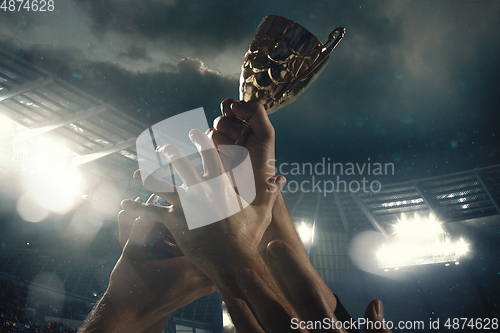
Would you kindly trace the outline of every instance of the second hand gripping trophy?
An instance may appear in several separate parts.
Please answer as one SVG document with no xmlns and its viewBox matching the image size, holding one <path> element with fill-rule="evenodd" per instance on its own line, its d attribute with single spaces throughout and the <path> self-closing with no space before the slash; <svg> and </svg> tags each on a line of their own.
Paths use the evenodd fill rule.
<svg viewBox="0 0 500 333">
<path fill-rule="evenodd" d="M 329 60 L 329 54 L 337 45 L 344 36 L 345 28 L 339 27 L 332 31 L 329 36 L 328 41 L 324 44 L 310 32 L 294 21 L 278 16 L 270 15 L 263 18 L 245 55 L 240 78 L 240 88 L 239 99 L 245 102 L 257 100 L 263 104 L 268 114 L 275 112 L 280 108 L 294 101 L 301 93 L 305 91 L 325 67 Z M 242 120 L 239 121 L 245 126 L 236 144 L 244 145 L 251 131 L 250 127 Z"/>
</svg>

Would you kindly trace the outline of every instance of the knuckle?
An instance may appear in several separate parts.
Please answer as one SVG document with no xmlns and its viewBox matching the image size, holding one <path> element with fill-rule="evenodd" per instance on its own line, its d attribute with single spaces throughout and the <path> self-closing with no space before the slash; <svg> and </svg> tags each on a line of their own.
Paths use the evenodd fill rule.
<svg viewBox="0 0 500 333">
<path fill-rule="evenodd" d="M 118 214 L 118 223 L 120 224 L 124 224 L 131 223 L 132 219 L 130 213 L 128 213 L 123 210 L 121 210 Z"/>
<path fill-rule="evenodd" d="M 125 211 L 123 210 L 121 210 L 118 214 L 118 219 L 119 221 L 123 219 L 126 215 Z"/>
<path fill-rule="evenodd" d="M 221 116 L 219 116 L 215 118 L 213 122 L 213 128 L 218 129 L 219 129 L 219 125 L 222 119 L 225 119 Z"/>
</svg>

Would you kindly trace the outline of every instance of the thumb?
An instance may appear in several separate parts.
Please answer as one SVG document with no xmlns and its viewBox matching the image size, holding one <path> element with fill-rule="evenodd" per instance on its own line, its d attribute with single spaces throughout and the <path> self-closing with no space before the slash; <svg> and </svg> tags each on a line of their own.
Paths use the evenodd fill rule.
<svg viewBox="0 0 500 333">
<path fill-rule="evenodd" d="M 256 198 L 252 204 L 256 206 L 260 206 L 267 209 L 272 210 L 273 205 L 281 190 L 286 183 L 286 177 L 279 175 L 275 175 L 270 177 L 266 181 L 266 185 L 262 186 L 260 191 L 257 195 Z"/>
</svg>

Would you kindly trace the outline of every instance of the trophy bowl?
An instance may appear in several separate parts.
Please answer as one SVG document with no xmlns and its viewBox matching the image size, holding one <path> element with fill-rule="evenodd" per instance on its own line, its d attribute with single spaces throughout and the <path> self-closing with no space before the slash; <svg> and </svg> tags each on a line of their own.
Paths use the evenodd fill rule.
<svg viewBox="0 0 500 333">
<path fill-rule="evenodd" d="M 315 79 L 325 67 L 329 60 L 329 55 L 344 36 L 346 28 L 340 27 L 330 33 L 328 41 L 324 44 L 310 32 L 294 21 L 279 16 L 271 15 L 265 17 L 261 22 L 245 55 L 240 78 L 240 100 L 245 101 L 259 100 L 264 106 L 269 114 L 294 101 Z"/>
<path fill-rule="evenodd" d="M 308 88 L 325 67 L 329 60 L 329 54 L 337 45 L 344 36 L 345 28 L 339 27 L 332 31 L 329 36 L 328 41 L 324 44 L 310 32 L 297 23 L 286 18 L 274 15 L 270 15 L 263 18 L 245 55 L 240 78 L 240 90 L 239 99 L 245 102 L 257 100 L 263 104 L 268 114 L 270 114 L 292 102 L 303 92 Z M 245 121 L 240 122 L 248 128 L 244 129 L 240 138 L 236 143 L 243 145 L 251 131 Z"/>
</svg>

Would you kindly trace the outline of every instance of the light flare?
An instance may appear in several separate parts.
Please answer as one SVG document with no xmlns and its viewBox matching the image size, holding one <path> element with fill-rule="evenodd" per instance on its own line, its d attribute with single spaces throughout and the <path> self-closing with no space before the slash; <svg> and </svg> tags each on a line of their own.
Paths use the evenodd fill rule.
<svg viewBox="0 0 500 333">
<path fill-rule="evenodd" d="M 469 245 L 462 237 L 457 241 L 453 242 L 450 237 L 444 229 L 442 223 L 438 221 L 434 215 L 423 217 L 416 214 L 414 218 L 410 219 L 403 215 L 401 219 L 393 226 L 394 233 L 393 238 L 381 246 L 375 254 L 379 264 L 379 268 L 385 269 L 399 267 L 457 261 L 461 257 L 465 256 L 469 251 Z"/>
<path fill-rule="evenodd" d="M 81 178 L 78 169 L 71 165 L 71 160 L 76 154 L 72 152 L 62 144 L 42 136 L 37 138 L 25 141 L 16 141 L 18 157 L 24 157 L 19 160 L 19 165 L 25 173 L 24 176 L 24 184 L 25 194 L 40 206 L 54 213 L 63 214 L 74 208 L 76 197 L 80 193 L 81 183 Z"/>
</svg>

